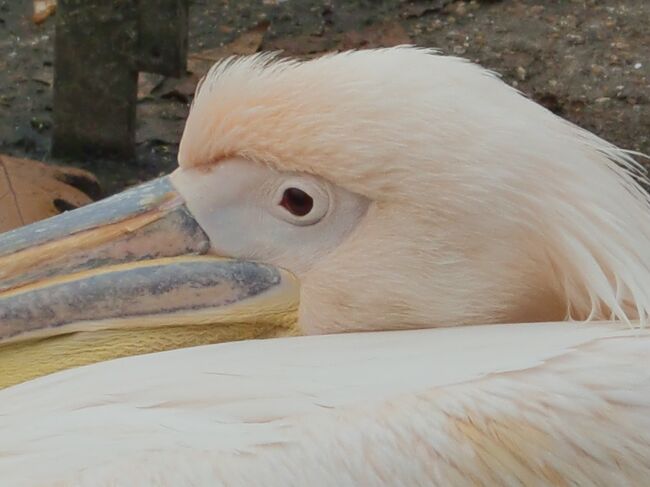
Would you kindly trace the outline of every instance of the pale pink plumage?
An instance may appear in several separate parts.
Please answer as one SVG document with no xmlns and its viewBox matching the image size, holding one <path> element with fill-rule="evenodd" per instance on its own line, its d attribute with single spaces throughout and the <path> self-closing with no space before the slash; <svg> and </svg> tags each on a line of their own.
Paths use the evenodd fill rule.
<svg viewBox="0 0 650 487">
<path fill-rule="evenodd" d="M 518 93 L 492 73 L 462 59 L 438 55 L 429 49 L 397 48 L 340 53 L 305 62 L 279 60 L 267 54 L 224 61 L 213 68 L 200 87 L 180 145 L 180 168 L 209 167 L 226 158 L 241 157 L 271 165 L 279 170 L 313 173 L 377 203 L 372 218 L 368 218 L 359 234 L 316 263 L 312 271 L 303 276 L 302 322 L 312 332 L 481 323 L 594 318 L 640 319 L 644 324 L 650 312 L 650 206 L 638 166 L 627 152 L 562 119 Z M 347 302 L 355 314 L 346 314 L 332 303 Z M 365 293 L 353 293 L 359 282 L 366 283 Z M 385 297 L 388 287 L 395 294 L 388 304 Z"/>
</svg>

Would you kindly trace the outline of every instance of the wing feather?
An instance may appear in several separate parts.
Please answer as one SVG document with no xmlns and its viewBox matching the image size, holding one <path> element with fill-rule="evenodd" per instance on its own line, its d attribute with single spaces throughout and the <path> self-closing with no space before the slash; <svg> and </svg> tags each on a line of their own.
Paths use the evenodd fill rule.
<svg viewBox="0 0 650 487">
<path fill-rule="evenodd" d="M 128 358 L 67 371 L 0 391 L 0 474 L 13 485 L 491 485 L 600 485 L 643 484 L 650 476 L 650 333 L 610 323 L 576 325 L 563 323 L 472 327 L 292 338 L 231 343 Z"/>
</svg>

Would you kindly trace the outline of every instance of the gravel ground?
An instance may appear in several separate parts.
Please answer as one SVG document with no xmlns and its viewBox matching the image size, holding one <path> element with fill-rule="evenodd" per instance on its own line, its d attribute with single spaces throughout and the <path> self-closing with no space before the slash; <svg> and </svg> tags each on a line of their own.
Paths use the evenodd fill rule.
<svg viewBox="0 0 650 487">
<path fill-rule="evenodd" d="M 558 114 L 627 149 L 650 154 L 650 1 L 577 0 L 538 1 L 530 0 L 478 1 L 428 0 L 350 0 L 346 1 L 284 0 L 191 0 L 190 53 L 223 53 L 281 49 L 290 55 L 309 56 L 330 50 L 412 43 L 439 48 L 444 53 L 466 57 L 498 72 L 509 83 Z M 132 161 L 100 160 L 53 160 L 49 155 L 52 119 L 51 100 L 54 18 L 36 26 L 31 20 L 31 0 L 0 0 L 0 153 L 75 165 L 96 172 L 108 194 L 174 168 L 178 142 L 191 98 L 192 88 L 200 71 L 196 63 L 189 65 L 196 72 L 179 81 L 149 75 L 141 76 L 141 97 L 138 108 L 137 159 Z"/>
</svg>

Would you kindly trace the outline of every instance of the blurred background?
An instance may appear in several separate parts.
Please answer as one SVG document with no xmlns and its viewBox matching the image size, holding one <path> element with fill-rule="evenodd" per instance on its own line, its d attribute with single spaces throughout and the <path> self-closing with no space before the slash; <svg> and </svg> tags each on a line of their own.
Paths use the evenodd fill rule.
<svg viewBox="0 0 650 487">
<path fill-rule="evenodd" d="M 112 157 L 53 157 L 50 152 L 53 127 L 52 97 L 56 0 L 0 0 L 0 154 L 77 167 L 95 174 L 105 196 L 174 169 L 178 144 L 196 83 L 214 61 L 231 54 L 244 54 L 277 49 L 288 55 L 308 57 L 330 51 L 411 43 L 438 48 L 444 53 L 468 58 L 500 73 L 506 81 L 552 111 L 622 147 L 650 154 L 650 2 L 646 0 L 513 0 L 491 1 L 419 0 L 189 0 L 189 34 L 187 72 L 180 78 L 141 72 L 138 79 L 135 157 L 125 159 Z M 93 59 L 80 60 L 86 70 L 93 70 Z"/>
</svg>

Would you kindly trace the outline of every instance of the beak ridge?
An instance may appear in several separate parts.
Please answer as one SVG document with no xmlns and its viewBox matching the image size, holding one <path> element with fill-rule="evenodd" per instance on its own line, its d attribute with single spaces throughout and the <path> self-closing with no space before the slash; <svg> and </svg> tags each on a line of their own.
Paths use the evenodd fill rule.
<svg viewBox="0 0 650 487">
<path fill-rule="evenodd" d="M 7 233 L 0 237 L 0 292 L 53 276 L 78 272 L 102 266 L 128 262 L 181 255 L 194 255 L 205 254 L 209 249 L 209 239 L 188 211 L 182 199 L 173 187 L 168 177 L 163 177 L 107 199 Z"/>
</svg>

